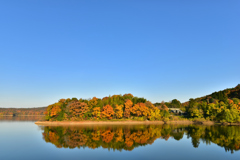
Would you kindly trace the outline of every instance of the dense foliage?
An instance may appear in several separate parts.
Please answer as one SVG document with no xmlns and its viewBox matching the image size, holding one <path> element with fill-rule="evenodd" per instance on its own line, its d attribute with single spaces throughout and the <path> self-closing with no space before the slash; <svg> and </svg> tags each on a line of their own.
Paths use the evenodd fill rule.
<svg viewBox="0 0 240 160">
<path fill-rule="evenodd" d="M 210 95 L 199 98 L 194 99 L 190 99 L 187 103 L 182 104 L 182 109 L 186 111 L 188 115 L 189 118 L 204 118 L 208 120 L 223 122 L 240 122 L 240 99 L 239 101 L 240 95 L 240 85 L 239 85 L 234 88 L 223 90 L 224 91 L 215 92 Z"/>
<path fill-rule="evenodd" d="M 238 151 L 240 148 L 240 128 L 237 126 L 198 126 L 192 125 L 188 126 L 180 125 L 139 125 L 131 126 L 90 126 L 86 127 L 60 126 L 56 127 L 53 126 L 43 127 L 43 138 L 46 142 L 50 142 L 59 148 L 83 148 L 87 147 L 93 149 L 101 147 L 104 148 L 116 150 L 132 150 L 140 146 L 144 146 L 153 143 L 158 137 L 167 141 L 171 137 L 178 141 L 182 139 L 185 133 L 189 137 L 191 137 L 192 145 L 196 148 L 199 146 L 200 142 L 204 143 L 209 144 L 213 143 L 225 148 L 226 151 Z"/>
<path fill-rule="evenodd" d="M 199 98 L 193 99 L 191 98 L 188 102 L 182 103 L 179 100 L 175 99 L 169 102 L 164 102 L 152 104 L 151 102 L 143 98 L 135 97 L 131 94 L 119 95 L 115 95 L 107 97 L 102 98 L 102 99 L 94 97 L 88 100 L 84 99 L 79 99 L 75 98 L 69 99 L 62 99 L 58 102 L 48 106 L 46 113 L 45 111 L 46 119 L 52 121 L 56 120 L 60 121 L 65 120 L 101 120 L 121 119 L 144 120 L 162 120 L 167 121 L 173 117 L 170 115 L 169 108 L 178 108 L 185 112 L 185 118 L 202 118 L 202 119 L 220 122 L 240 122 L 240 84 L 234 88 L 228 89 L 221 91 L 212 93 L 212 94 Z"/>
<path fill-rule="evenodd" d="M 122 95 L 116 95 L 105 97 L 101 99 L 94 97 L 88 100 L 84 99 L 79 99 L 75 98 L 69 99 L 62 99 L 58 102 L 48 106 L 45 113 L 46 119 L 51 121 L 56 120 L 60 121 L 65 120 L 95 120 L 104 119 L 108 120 L 115 119 L 122 119 L 145 120 L 168 120 L 169 114 L 167 105 L 162 104 L 155 106 L 150 102 L 143 98 L 134 97 L 133 95 L 129 94 Z"/>
</svg>

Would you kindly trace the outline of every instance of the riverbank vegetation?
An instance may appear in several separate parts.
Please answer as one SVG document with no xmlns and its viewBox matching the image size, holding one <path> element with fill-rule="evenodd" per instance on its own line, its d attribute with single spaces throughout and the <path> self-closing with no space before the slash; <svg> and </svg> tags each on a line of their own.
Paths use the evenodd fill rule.
<svg viewBox="0 0 240 160">
<path fill-rule="evenodd" d="M 234 88 L 228 89 L 222 90 L 224 91 L 215 92 L 209 95 L 199 98 L 193 99 L 191 98 L 188 102 L 184 103 L 180 106 L 182 110 L 183 110 L 187 113 L 187 117 L 190 118 L 203 118 L 207 120 L 222 122 L 229 122 L 231 123 L 236 122 L 240 122 L 240 85 L 239 85 Z"/>
<path fill-rule="evenodd" d="M 212 94 L 199 98 L 193 99 L 191 98 L 188 102 L 182 103 L 176 99 L 169 102 L 163 102 L 154 104 L 144 98 L 135 97 L 131 94 L 119 95 L 115 95 L 102 98 L 103 99 L 94 97 L 91 99 L 79 99 L 75 98 L 61 99 L 56 103 L 49 105 L 45 114 L 45 119 L 48 121 L 70 121 L 93 120 L 138 120 L 161 121 L 176 120 L 189 119 L 193 120 L 200 119 L 203 121 L 230 122 L 231 123 L 235 122 L 240 122 L 240 84 L 234 88 L 227 89 L 222 91 L 212 93 Z M 178 117 L 174 116 L 168 108 L 178 108 L 184 112 L 184 116 Z"/>
<path fill-rule="evenodd" d="M 54 121 L 55 120 L 59 121 L 68 120 L 72 121 L 75 120 L 107 120 L 118 119 L 123 120 L 121 119 L 142 120 L 163 120 L 167 121 L 170 115 L 167 106 L 163 103 L 157 106 L 154 105 L 149 101 L 143 98 L 135 97 L 131 94 L 127 94 L 123 95 L 115 95 L 107 97 L 102 98 L 102 99 L 94 97 L 91 100 L 73 98 L 71 99 L 60 99 L 58 102 L 48 106 L 46 113 L 45 111 L 46 116 L 46 120 Z"/>
</svg>

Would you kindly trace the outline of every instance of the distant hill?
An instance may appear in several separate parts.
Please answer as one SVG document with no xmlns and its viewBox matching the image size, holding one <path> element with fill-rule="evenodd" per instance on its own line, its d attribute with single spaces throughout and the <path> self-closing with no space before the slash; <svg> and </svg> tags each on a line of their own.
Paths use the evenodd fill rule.
<svg viewBox="0 0 240 160">
<path fill-rule="evenodd" d="M 164 102 L 164 101 L 161 103 L 158 102 L 153 105 L 158 106 L 164 104 L 169 108 L 184 108 L 188 106 L 189 105 L 189 101 L 199 102 L 206 102 L 208 103 L 221 102 L 221 101 L 225 103 L 230 99 L 232 100 L 238 98 L 236 99 L 240 99 L 240 85 L 239 83 L 236 87 L 232 88 L 225 89 L 220 91 L 214 92 L 208 95 L 197 98 L 192 98 L 188 101 L 183 103 L 176 99 L 171 100 L 173 101 L 168 102 Z"/>
<path fill-rule="evenodd" d="M 236 87 L 232 88 L 225 89 L 217 92 L 213 92 L 212 94 L 208 95 L 198 98 L 194 99 L 194 100 L 198 102 L 203 101 L 205 101 L 209 103 L 213 103 L 216 100 L 225 102 L 229 99 L 237 98 L 240 99 L 240 85 L 239 83 Z"/>
<path fill-rule="evenodd" d="M 237 87 L 225 89 L 217 92 L 213 92 L 213 93 L 202 97 L 193 99 L 193 98 L 189 99 L 189 101 L 181 104 L 181 109 L 185 111 L 186 111 L 188 119 L 189 118 L 205 118 L 203 119 L 219 122 L 231 122 L 229 123 L 235 122 L 240 123 L 240 85 L 235 86 Z"/>
<path fill-rule="evenodd" d="M 0 115 L 8 115 L 12 116 L 27 115 L 44 115 L 44 111 L 45 112 L 47 107 L 39 107 L 35 108 L 0 108 Z"/>
</svg>

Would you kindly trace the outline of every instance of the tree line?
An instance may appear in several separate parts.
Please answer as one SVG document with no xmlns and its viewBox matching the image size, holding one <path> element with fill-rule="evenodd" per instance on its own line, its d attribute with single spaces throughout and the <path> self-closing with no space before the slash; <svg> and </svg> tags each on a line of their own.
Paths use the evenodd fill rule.
<svg viewBox="0 0 240 160">
<path fill-rule="evenodd" d="M 115 95 L 102 98 L 103 99 L 94 97 L 91 99 L 79 99 L 75 98 L 61 99 L 58 102 L 48 106 L 45 113 L 46 117 L 46 120 L 52 121 L 75 120 L 103 120 L 120 119 L 143 120 L 152 120 L 150 121 L 159 120 L 168 121 L 169 119 L 173 119 L 173 114 L 172 116 L 168 108 L 179 108 L 186 113 L 184 118 L 202 118 L 206 120 L 221 122 L 240 122 L 240 84 L 234 88 L 227 89 L 222 91 L 212 93 L 212 94 L 199 98 L 193 99 L 191 98 L 188 102 L 182 103 L 179 100 L 175 99 L 169 102 L 154 103 L 154 104 L 144 98 L 135 97 L 131 94 L 119 95 Z"/>
<path fill-rule="evenodd" d="M 44 115 L 44 111 L 45 112 L 47 107 L 39 107 L 37 108 L 0 108 L 0 116 L 8 115 L 11 116 L 16 116 L 31 115 Z"/>
<path fill-rule="evenodd" d="M 84 99 L 79 99 L 75 98 L 69 99 L 60 99 L 58 102 L 48 106 L 46 113 L 45 111 L 46 120 L 54 121 L 55 120 L 59 121 L 66 120 L 101 120 L 121 119 L 144 120 L 168 120 L 170 114 L 169 113 L 168 108 L 164 103 L 156 106 L 149 101 L 143 98 L 135 97 L 131 94 L 127 94 L 123 95 L 115 95 L 107 97 L 102 98 L 102 99 L 94 97 L 88 100 Z"/>
<path fill-rule="evenodd" d="M 192 98 L 187 102 L 182 104 L 181 109 L 187 112 L 188 118 L 203 118 L 209 120 L 221 122 L 240 122 L 240 85 L 238 85 L 234 88 L 226 89 L 222 91 L 212 93 L 212 94 L 200 98 L 192 99 Z"/>
</svg>

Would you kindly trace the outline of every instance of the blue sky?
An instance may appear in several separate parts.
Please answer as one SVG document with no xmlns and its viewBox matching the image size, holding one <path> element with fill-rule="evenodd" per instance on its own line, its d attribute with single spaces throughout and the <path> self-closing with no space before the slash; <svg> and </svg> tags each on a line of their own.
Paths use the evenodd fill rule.
<svg viewBox="0 0 240 160">
<path fill-rule="evenodd" d="M 240 51 L 240 0 L 227 1 L 223 0 L 201 0 L 197 1 L 187 0 L 180 1 L 134 0 L 88 0 L 84 1 L 72 0 L 22 0 L 0 1 L 0 107 L 35 107 L 46 106 L 55 102 L 62 98 L 90 98 L 94 96 L 101 98 L 109 95 L 131 93 L 136 96 L 143 97 L 153 102 L 169 101 L 175 98 L 182 102 L 220 90 L 233 87 L 240 83 L 239 65 Z"/>
</svg>

